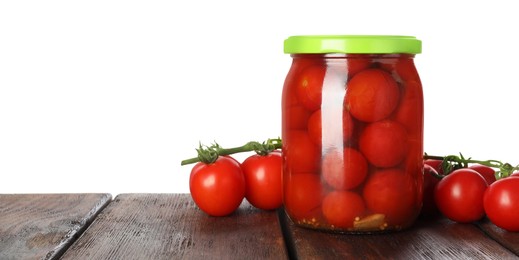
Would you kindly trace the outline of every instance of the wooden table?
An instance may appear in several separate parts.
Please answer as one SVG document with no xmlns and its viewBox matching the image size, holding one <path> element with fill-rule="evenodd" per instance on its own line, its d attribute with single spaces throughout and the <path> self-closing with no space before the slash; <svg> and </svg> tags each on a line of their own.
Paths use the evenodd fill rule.
<svg viewBox="0 0 519 260">
<path fill-rule="evenodd" d="M 343 235 L 314 231 L 294 226 L 282 210 L 269 212 L 256 209 L 244 201 L 239 209 L 233 215 L 226 217 L 211 217 L 198 210 L 188 194 L 120 194 L 112 200 L 110 194 L 21 194 L 17 195 L 0 195 L 0 259 L 238 259 L 382 259 L 514 259 L 519 258 L 519 233 L 506 232 L 485 221 L 475 224 L 457 224 L 445 219 L 419 220 L 413 228 L 402 232 L 374 235 Z"/>
</svg>

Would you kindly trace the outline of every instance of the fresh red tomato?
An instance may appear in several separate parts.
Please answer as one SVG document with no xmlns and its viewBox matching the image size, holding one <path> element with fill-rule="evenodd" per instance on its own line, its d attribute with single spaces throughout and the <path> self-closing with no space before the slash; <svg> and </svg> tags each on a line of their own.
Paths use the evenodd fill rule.
<svg viewBox="0 0 519 260">
<path fill-rule="evenodd" d="M 366 127 L 361 135 L 359 144 L 360 150 L 366 157 L 370 163 L 378 167 L 392 167 L 398 165 L 405 157 L 407 150 L 407 133 L 404 127 L 400 124 L 394 121 L 388 120 L 384 120 L 378 122 L 372 123 Z"/>
<path fill-rule="evenodd" d="M 476 171 L 484 177 L 487 182 L 488 186 L 489 185 L 496 181 L 495 172 L 496 171 L 492 168 L 488 166 L 477 164 L 475 164 L 468 167 L 470 169 L 472 169 Z"/>
<path fill-rule="evenodd" d="M 322 92 L 322 88 L 323 82 L 326 72 L 326 66 L 312 66 L 305 69 L 300 73 L 300 77 L 296 80 L 297 90 L 297 95 L 299 100 L 302 105 L 310 111 L 314 111 L 320 108 L 321 104 Z"/>
<path fill-rule="evenodd" d="M 510 177 L 519 177 L 519 172 L 515 172 L 511 174 Z"/>
<path fill-rule="evenodd" d="M 272 152 L 267 155 L 262 156 L 257 154 L 250 156 L 243 161 L 242 166 L 246 184 L 246 192 L 245 197 L 254 207 L 265 210 L 272 210 L 278 208 L 282 205 L 282 157 L 280 152 Z"/>
<path fill-rule="evenodd" d="M 349 110 L 353 117 L 361 121 L 369 122 L 373 122 L 381 120 L 389 116 L 394 111 L 398 104 L 400 95 L 398 86 L 395 80 L 385 71 L 378 69 L 367 69 L 356 74 L 347 84 L 345 103 L 346 108 Z"/>
<path fill-rule="evenodd" d="M 477 172 L 471 169 L 463 168 L 454 171 L 440 180 L 440 181 L 436 186 L 434 194 L 435 202 L 441 213 L 451 220 L 462 223 L 466 223 L 476 221 L 480 219 L 484 216 L 483 201 L 483 195 L 488 185 L 485 179 Z"/>
<path fill-rule="evenodd" d="M 296 131 L 289 131 L 288 136 L 283 138 L 283 153 L 285 157 L 287 170 L 291 173 L 309 172 L 313 172 L 317 173 L 319 165 L 320 157 L 320 152 L 318 146 L 313 143 L 310 138 L 306 131 Z"/>
<path fill-rule="evenodd" d="M 441 166 L 442 162 L 442 160 L 430 159 L 428 159 L 424 161 L 424 164 L 428 165 L 435 169 L 438 174 L 443 175 L 443 170 Z"/>
<path fill-rule="evenodd" d="M 410 225 L 419 212 L 418 208 L 415 201 L 416 195 L 416 183 L 413 177 L 401 170 L 396 168 L 389 169 L 380 169 L 371 174 L 366 183 L 363 192 L 363 196 L 368 209 L 373 213 L 384 214 L 389 225 L 396 225 L 405 226 Z"/>
<path fill-rule="evenodd" d="M 233 159 L 226 157 L 219 157 L 213 164 L 197 163 L 192 169 L 189 182 L 191 195 L 194 201 L 201 210 L 212 216 L 225 216 L 230 214 L 238 208 L 242 201 L 245 195 L 245 181 L 242 170 L 238 164 Z"/>
<path fill-rule="evenodd" d="M 423 95 L 421 86 L 419 82 L 413 81 L 408 81 L 404 85 L 403 93 L 400 100 L 400 103 L 397 108 L 394 115 L 394 120 L 402 124 L 406 129 L 411 136 L 417 136 L 414 138 L 419 138 L 419 136 L 422 132 L 421 130 L 423 127 Z"/>
<path fill-rule="evenodd" d="M 294 222 L 320 217 L 321 207 L 322 200 L 324 196 L 322 185 L 320 180 L 320 176 L 313 173 L 308 173 L 286 174 L 285 172 L 284 187 L 284 195 L 283 199 L 285 208 L 288 213 Z"/>
<path fill-rule="evenodd" d="M 484 194 L 483 203 L 485 212 L 492 223 L 499 227 L 512 232 L 519 232 L 519 178 L 514 177 L 512 178 L 505 178 L 497 181 L 490 185 Z"/>
<path fill-rule="evenodd" d="M 241 163 L 236 159 L 233 157 L 229 155 L 223 155 L 220 157 L 225 157 L 231 159 L 237 166 L 241 167 Z"/>
<path fill-rule="evenodd" d="M 335 227 L 340 228 L 353 228 L 353 223 L 356 218 L 362 218 L 365 212 L 365 206 L 363 201 L 361 197 L 356 193 L 348 191 L 334 191 L 328 194 L 327 194 L 323 201 L 322 206 L 322 211 L 325 218 L 329 224 Z"/>
<path fill-rule="evenodd" d="M 436 186 L 440 179 L 433 176 L 434 175 L 438 175 L 437 171 L 430 165 L 424 164 L 424 174 L 423 197 L 423 204 L 421 214 L 424 217 L 430 217 L 438 215 L 439 211 L 434 201 L 434 191 Z"/>
<path fill-rule="evenodd" d="M 361 184 L 367 176 L 368 169 L 368 165 L 366 160 L 362 154 L 353 148 L 345 148 L 340 150 L 336 149 L 329 151 L 324 157 L 322 163 L 322 175 L 327 184 L 338 190 L 346 190 L 354 188 Z"/>
<path fill-rule="evenodd" d="M 442 164 L 442 160 L 432 159 L 428 159 L 423 162 L 428 165 L 429 165 L 434 168 L 437 172 L 438 174 L 442 175 L 446 175 L 453 171 L 455 169 L 450 169 L 452 170 L 448 173 L 444 173 L 444 171 L 441 164 Z"/>
<path fill-rule="evenodd" d="M 354 128 L 354 124 L 349 112 L 345 111 L 341 114 L 333 115 L 326 115 L 323 121 L 321 110 L 316 110 L 310 117 L 308 121 L 308 133 L 310 137 L 315 144 L 321 145 L 323 141 L 327 141 L 322 139 L 323 135 L 323 125 L 324 123 L 325 139 L 333 139 L 338 138 L 342 142 L 351 138 Z M 335 140 L 328 140 L 335 144 Z M 342 118 L 342 124 L 338 123 Z"/>
</svg>

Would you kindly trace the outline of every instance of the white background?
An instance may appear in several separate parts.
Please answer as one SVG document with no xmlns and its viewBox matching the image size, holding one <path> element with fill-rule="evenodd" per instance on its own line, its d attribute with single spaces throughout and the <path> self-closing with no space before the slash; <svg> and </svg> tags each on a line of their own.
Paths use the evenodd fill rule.
<svg viewBox="0 0 519 260">
<path fill-rule="evenodd" d="M 478 159 L 497 159 L 519 164 L 517 129 L 519 56 L 517 28 L 519 17 L 511 1 L 448 1 L 446 5 L 435 1 L 237 1 L 0 1 L 0 193 L 73 192 L 108 192 L 114 194 L 129 192 L 189 192 L 188 181 L 191 166 L 180 167 L 180 160 L 194 156 L 199 141 L 207 144 L 215 140 L 224 146 L 237 146 L 251 140 L 263 140 L 280 135 L 280 101 L 283 82 L 291 61 L 290 56 L 283 54 L 283 40 L 290 35 L 309 34 L 395 34 L 416 36 L 423 41 L 423 52 L 415 59 L 424 86 L 425 102 L 425 149 L 427 153 L 443 155 L 461 152 Z"/>
</svg>

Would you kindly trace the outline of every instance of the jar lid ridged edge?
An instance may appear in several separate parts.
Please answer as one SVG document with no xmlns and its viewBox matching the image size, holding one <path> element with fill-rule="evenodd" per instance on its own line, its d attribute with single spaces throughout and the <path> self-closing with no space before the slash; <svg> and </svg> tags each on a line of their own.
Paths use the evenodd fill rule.
<svg viewBox="0 0 519 260">
<path fill-rule="evenodd" d="M 340 53 L 363 54 L 392 54 L 397 53 L 416 54 L 421 53 L 422 44 L 420 40 L 413 36 L 389 35 L 301 35 L 297 36 L 289 36 L 284 42 L 284 53 L 291 54 L 309 54 Z"/>
</svg>

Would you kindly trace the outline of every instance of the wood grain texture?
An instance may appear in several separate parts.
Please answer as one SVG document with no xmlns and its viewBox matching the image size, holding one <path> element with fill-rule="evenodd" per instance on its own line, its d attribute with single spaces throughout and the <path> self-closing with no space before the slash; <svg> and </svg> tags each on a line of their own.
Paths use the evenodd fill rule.
<svg viewBox="0 0 519 260">
<path fill-rule="evenodd" d="M 495 241 L 489 238 L 475 226 L 470 224 L 458 224 L 445 219 L 438 219 L 426 221 L 419 221 L 413 228 L 399 232 L 382 234 L 364 235 L 333 234 L 297 227 L 282 213 L 283 222 L 287 222 L 288 229 L 286 233 L 289 246 L 289 252 L 293 258 L 302 259 L 517 259 L 516 255 L 501 246 Z"/>
<path fill-rule="evenodd" d="M 62 259 L 195 259 L 282 259 L 287 257 L 286 250 L 276 212 L 269 212 L 257 210 L 244 201 L 241 206 L 235 213 L 227 217 L 210 217 L 198 209 L 188 194 L 123 194 L 116 197 L 112 203 L 102 212 L 94 222 L 65 254 Z"/>
<path fill-rule="evenodd" d="M 11 259 L 58 259 L 63 253 L 90 223 L 95 217 L 111 200 L 111 194 L 1 194 L 0 199 L 0 259 L 4 260 Z"/>
<path fill-rule="evenodd" d="M 519 232 L 509 232 L 505 230 L 500 228 L 493 224 L 486 218 L 478 223 L 477 224 L 480 229 L 490 237 L 495 240 L 503 246 L 518 255 L 519 255 Z"/>
</svg>

